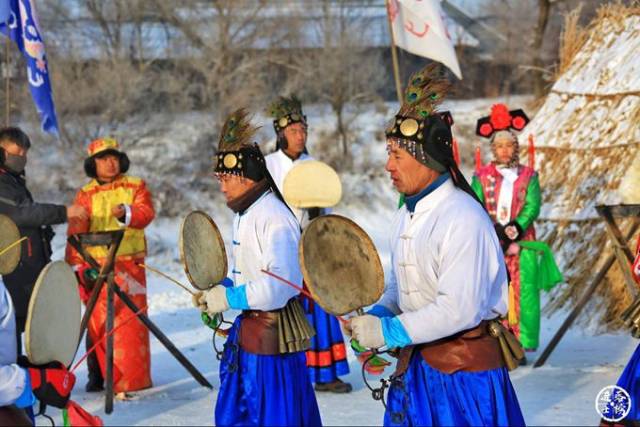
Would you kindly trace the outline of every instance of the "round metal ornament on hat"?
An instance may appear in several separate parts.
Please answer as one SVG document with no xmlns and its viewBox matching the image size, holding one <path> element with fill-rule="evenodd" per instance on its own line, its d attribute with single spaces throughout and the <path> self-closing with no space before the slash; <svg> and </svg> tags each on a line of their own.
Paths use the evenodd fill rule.
<svg viewBox="0 0 640 427">
<path fill-rule="evenodd" d="M 187 276 L 191 284 L 198 290 L 206 290 L 222 281 L 227 276 L 227 257 L 223 239 L 219 230 L 212 218 L 202 211 L 192 211 L 184 218 L 181 225 L 179 242 L 180 256 Z"/>
<path fill-rule="evenodd" d="M 8 216 L 0 214 L 0 275 L 11 274 L 19 264 L 21 256 L 20 234 L 16 225 Z"/>
<path fill-rule="evenodd" d="M 381 262 L 372 240 L 356 223 L 347 218 L 333 214 L 317 217 L 304 229 L 299 246 L 299 258 L 305 282 L 316 302 L 326 311 L 337 316 L 341 316 L 377 302 L 384 291 L 384 274 Z"/>
<path fill-rule="evenodd" d="M 63 261 L 55 261 L 46 265 L 39 275 L 29 302 L 25 333 L 25 351 L 30 362 L 37 365 L 58 361 L 67 366 L 71 364 L 74 358 L 78 347 L 81 321 L 81 301 L 79 296 L 77 279 L 71 267 Z"/>
<path fill-rule="evenodd" d="M 307 160 L 298 163 L 289 171 L 284 180 L 283 187 L 283 196 L 287 204 L 296 208 L 306 208 L 317 207 L 324 208 L 337 205 L 341 199 L 342 193 L 342 187 L 340 179 L 337 173 L 328 165 L 322 162 L 313 160 Z"/>
</svg>

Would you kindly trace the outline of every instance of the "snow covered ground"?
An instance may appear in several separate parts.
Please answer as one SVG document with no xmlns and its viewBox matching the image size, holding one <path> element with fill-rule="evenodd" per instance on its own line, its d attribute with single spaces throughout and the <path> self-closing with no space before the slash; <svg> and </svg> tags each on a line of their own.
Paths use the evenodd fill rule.
<svg viewBox="0 0 640 427">
<path fill-rule="evenodd" d="M 84 364 L 77 370 L 78 382 L 72 397 L 93 414 L 101 416 L 106 425 L 209 425 L 213 423 L 213 410 L 219 384 L 218 367 L 211 344 L 211 331 L 201 324 L 198 312 L 191 307 L 190 296 L 181 289 L 154 275 L 149 274 L 149 304 L 151 318 L 210 381 L 215 386 L 213 391 L 200 387 L 157 340 L 152 338 L 152 374 L 154 387 L 137 394 L 134 400 L 116 403 L 114 413 L 105 416 L 103 395 L 84 393 L 86 369 Z M 602 387 L 615 383 L 637 343 L 627 334 L 608 334 L 595 336 L 589 331 L 576 328 L 569 331 L 545 366 L 534 370 L 530 365 L 518 369 L 511 374 L 527 423 L 531 425 L 596 425 L 599 418 L 594 409 L 595 396 Z M 384 411 L 380 403 L 373 401 L 360 376 L 360 365 L 349 349 L 351 374 L 344 379 L 354 384 L 354 392 L 349 395 L 317 394 L 323 421 L 326 425 L 380 425 Z M 160 268 L 187 284 L 187 280 L 182 270 L 177 249 L 179 220 L 159 219 L 148 230 L 149 246 L 163 249 L 152 251 L 147 264 Z M 392 213 L 392 208 L 378 210 L 359 221 L 373 238 L 379 250 L 384 264 L 388 266 L 389 254 L 385 227 Z M 564 314 L 543 320 L 541 343 L 545 346 L 564 318 Z M 210 212 L 221 228 L 222 233 L 228 238 L 231 216 L 226 207 L 220 207 L 219 211 Z M 362 206 L 346 206 L 335 211 L 350 216 L 354 213 L 362 214 Z M 62 257 L 63 240 L 58 235 L 54 257 Z M 538 353 L 528 355 L 530 361 L 536 360 Z M 46 420 L 40 419 L 39 424 L 46 425 Z M 386 206 L 392 206 L 392 199 Z"/>
<path fill-rule="evenodd" d="M 200 387 L 155 338 L 151 339 L 153 388 L 140 392 L 132 401 L 116 402 L 112 415 L 104 415 L 103 395 L 85 393 L 86 367 L 83 363 L 76 373 L 78 378 L 73 398 L 89 411 L 101 416 L 106 425 L 212 425 L 213 409 L 219 387 L 218 366 L 211 344 L 211 331 L 201 324 L 198 312 L 192 308 L 189 294 L 150 272 L 148 278 L 150 317 L 214 385 L 213 391 Z M 535 370 L 529 365 L 518 369 L 511 374 L 527 424 L 533 425 L 597 425 L 599 417 L 593 404 L 600 389 L 615 382 L 638 342 L 626 334 L 595 335 L 592 330 L 571 328 L 545 366 Z M 179 222 L 183 207 L 203 209 L 214 218 L 229 244 L 232 214 L 215 194 L 217 189 L 212 179 L 188 173 L 190 165 L 180 163 L 181 155 L 197 141 L 210 115 L 195 113 L 184 116 L 149 120 L 148 128 L 158 127 L 157 132 L 139 140 L 129 153 L 134 161 L 133 172 L 147 179 L 155 194 L 163 193 L 162 200 L 155 201 L 164 206 L 171 205 L 181 214 L 174 218 L 157 218 L 146 231 L 149 249 L 147 263 L 187 283 L 180 264 L 177 246 Z M 333 212 L 352 218 L 370 234 L 378 249 L 385 268 L 389 265 L 388 228 L 397 198 L 383 169 L 385 151 L 380 132 L 389 116 L 390 111 L 385 113 L 377 111 L 360 117 L 361 142 L 352 146 L 355 157 L 355 172 L 341 175 L 345 198 Z M 354 392 L 348 395 L 317 394 L 323 421 L 326 425 L 380 425 L 384 407 L 372 399 L 361 378 L 359 364 L 349 349 L 351 374 L 345 379 L 353 384 Z M 30 182 L 37 187 L 36 198 L 46 201 L 61 195 L 66 198 L 84 181 L 80 170 L 62 170 L 56 153 L 38 149 L 31 160 Z M 460 144 L 465 174 L 469 171 L 473 157 L 472 144 L 476 118 L 488 114 L 491 103 L 500 102 L 522 105 L 527 99 L 520 98 L 507 100 L 489 99 L 447 102 L 444 107 L 452 110 L 456 121 L 454 129 Z M 320 150 L 314 144 L 320 132 L 333 128 L 333 122 L 325 108 L 309 107 L 311 153 L 318 155 Z M 541 342 L 544 348 L 567 314 L 560 313 L 549 319 L 542 319 Z M 63 259 L 65 227 L 57 227 L 58 234 L 54 242 L 54 259 Z M 50 410 L 59 425 L 62 420 L 56 410 Z M 535 360 L 539 353 L 527 354 L 530 361 Z M 39 418 L 39 425 L 49 425 L 45 419 Z M 205 183 L 198 186 L 189 185 L 199 180 Z M 161 128 L 157 122 L 164 122 L 166 126 Z M 169 183 L 171 191 L 163 187 Z"/>
</svg>

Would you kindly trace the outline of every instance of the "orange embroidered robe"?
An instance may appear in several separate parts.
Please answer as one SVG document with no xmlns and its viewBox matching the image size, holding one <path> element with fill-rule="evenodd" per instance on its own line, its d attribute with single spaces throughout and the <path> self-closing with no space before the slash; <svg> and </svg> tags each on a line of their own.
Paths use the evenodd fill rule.
<svg viewBox="0 0 640 427">
<path fill-rule="evenodd" d="M 117 253 L 114 273 L 117 285 L 128 295 L 139 309 L 147 306 L 145 270 L 137 264 L 143 263 L 146 252 L 146 244 L 144 229 L 153 219 L 155 214 L 150 193 L 146 187 L 145 182 L 139 178 L 122 175 L 110 183 L 101 185 L 94 179 L 77 193 L 75 203 L 84 207 L 89 214 L 90 221 L 69 223 L 68 234 L 114 230 L 124 228 L 125 234 Z M 138 319 L 129 320 L 124 326 L 118 328 L 122 322 L 127 321 L 134 313 L 115 295 L 114 300 L 115 317 L 114 326 L 117 330 L 114 334 L 114 392 L 133 391 L 151 387 L 149 332 Z M 105 334 L 106 316 L 106 285 L 102 290 L 95 308 L 89 322 L 88 332 L 95 345 Z M 66 260 L 76 271 L 80 271 L 88 266 L 77 252 L 67 244 L 66 253 Z M 103 338 L 96 351 L 103 377 L 106 371 L 105 358 L 106 342 Z M 102 264 L 107 256 L 107 249 L 103 247 L 93 247 L 87 249 L 92 257 Z M 113 207 L 121 204 L 125 205 L 126 213 L 123 224 L 110 213 Z M 81 293 L 85 302 L 89 295 L 81 286 Z"/>
</svg>

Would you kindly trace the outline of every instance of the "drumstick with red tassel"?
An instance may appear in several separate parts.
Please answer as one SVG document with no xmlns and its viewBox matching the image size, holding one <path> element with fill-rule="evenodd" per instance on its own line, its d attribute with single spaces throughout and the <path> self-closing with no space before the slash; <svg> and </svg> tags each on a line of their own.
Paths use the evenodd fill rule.
<svg viewBox="0 0 640 427">
<path fill-rule="evenodd" d="M 118 323 L 119 325 L 104 333 L 95 343 L 77 362 L 71 369 L 70 372 L 75 371 L 78 367 L 90 354 L 94 352 L 101 343 L 109 336 L 115 333 L 119 329 L 138 316 L 145 310 L 147 309 L 147 306 L 145 305 L 136 312 L 131 315 L 124 320 Z"/>
<path fill-rule="evenodd" d="M 391 365 L 391 362 L 376 354 L 374 350 L 369 350 L 363 347 L 355 340 L 351 338 L 351 346 L 360 362 L 364 365 L 364 369 L 369 373 L 373 375 L 381 375 L 384 371 L 385 367 Z M 266 270 L 261 269 L 262 272 L 276 279 L 281 283 L 286 284 L 296 289 L 313 301 L 316 301 L 307 290 L 278 275 Z M 340 316 L 335 317 L 343 324 L 348 324 L 348 321 Z"/>
<path fill-rule="evenodd" d="M 262 272 L 276 279 L 282 283 L 288 285 L 293 288 L 297 290 L 305 296 L 311 300 L 315 302 L 315 298 L 305 289 L 278 275 L 264 269 L 261 269 L 261 273 Z M 335 317 L 342 323 L 347 325 L 348 321 L 340 316 Z"/>
</svg>

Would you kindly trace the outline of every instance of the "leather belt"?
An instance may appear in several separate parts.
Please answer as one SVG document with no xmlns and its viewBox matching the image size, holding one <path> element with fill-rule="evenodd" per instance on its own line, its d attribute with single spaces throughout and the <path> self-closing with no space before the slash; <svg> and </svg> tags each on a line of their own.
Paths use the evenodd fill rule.
<svg viewBox="0 0 640 427">
<path fill-rule="evenodd" d="M 239 344 L 242 349 L 250 353 L 265 355 L 273 355 L 280 354 L 279 345 L 279 333 L 278 322 L 279 310 L 271 311 L 246 310 L 242 312 L 243 318 L 240 325 Z"/>
<path fill-rule="evenodd" d="M 483 320 L 478 326 L 432 342 L 406 347 L 400 350 L 396 370 L 393 375 L 399 376 L 405 373 L 408 367 L 414 351 L 419 351 L 424 361 L 434 368 L 447 374 L 451 374 L 459 371 L 472 372 L 491 370 L 505 366 L 505 362 L 500 347 L 498 339 L 491 335 L 488 330 L 491 320 Z"/>
</svg>

